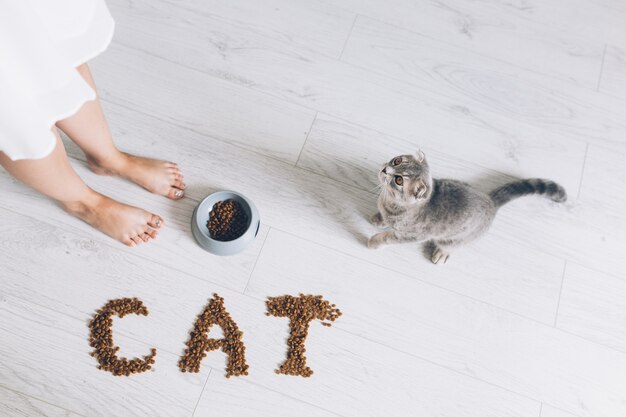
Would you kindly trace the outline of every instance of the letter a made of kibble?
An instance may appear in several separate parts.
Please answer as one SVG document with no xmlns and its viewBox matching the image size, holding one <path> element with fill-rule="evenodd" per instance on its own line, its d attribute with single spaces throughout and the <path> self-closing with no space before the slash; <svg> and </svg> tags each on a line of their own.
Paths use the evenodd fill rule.
<svg viewBox="0 0 626 417">
<path fill-rule="evenodd" d="M 206 353 L 220 348 L 228 356 L 226 377 L 248 375 L 248 366 L 245 359 L 245 347 L 242 341 L 243 332 L 239 330 L 237 325 L 226 310 L 224 306 L 224 299 L 215 294 L 197 319 L 189 339 L 186 343 L 187 347 L 183 356 L 179 362 L 179 368 L 184 372 L 199 372 L 200 364 Z M 209 339 L 208 334 L 210 329 L 214 324 L 221 327 L 224 335 L 224 339 Z"/>
<path fill-rule="evenodd" d="M 313 374 L 313 370 L 306 365 L 305 344 L 310 322 L 315 319 L 334 321 L 342 314 L 340 310 L 320 296 L 306 295 L 300 294 L 299 298 L 287 295 L 279 297 L 269 297 L 266 302 L 267 310 L 267 315 L 278 317 L 288 317 L 290 321 L 290 335 L 288 341 L 288 352 L 286 361 L 274 372 L 281 374 L 309 377 Z M 326 326 L 330 326 L 330 323 L 322 322 Z"/>
</svg>

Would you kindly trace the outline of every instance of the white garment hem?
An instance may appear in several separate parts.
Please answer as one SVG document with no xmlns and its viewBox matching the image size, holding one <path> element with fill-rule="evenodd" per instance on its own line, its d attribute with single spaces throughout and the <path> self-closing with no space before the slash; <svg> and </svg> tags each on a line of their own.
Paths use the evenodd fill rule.
<svg viewBox="0 0 626 417">
<path fill-rule="evenodd" d="M 3 150 L 6 155 L 13 161 L 27 159 L 43 159 L 50 155 L 55 148 L 57 140 L 55 135 L 52 130 L 58 121 L 71 117 L 81 109 L 87 101 L 94 101 L 97 97 L 97 92 L 88 84 L 84 90 L 87 94 L 77 98 L 76 102 L 52 116 L 50 116 L 46 125 L 48 128 L 48 139 L 42 150 L 25 149 L 21 152 Z M 94 58 L 106 50 L 113 38 L 115 26 L 115 22 L 109 17 L 107 27 L 102 28 L 107 30 L 107 34 L 102 38 L 103 42 L 87 54 L 74 62 L 73 66 L 76 68 Z M 82 75 L 78 74 L 82 82 L 86 84 L 86 81 L 82 79 Z"/>
</svg>

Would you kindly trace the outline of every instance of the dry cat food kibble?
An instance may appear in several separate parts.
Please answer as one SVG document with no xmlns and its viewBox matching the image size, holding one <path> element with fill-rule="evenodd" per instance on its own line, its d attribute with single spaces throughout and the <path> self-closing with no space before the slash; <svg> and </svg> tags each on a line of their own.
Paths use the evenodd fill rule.
<svg viewBox="0 0 626 417">
<path fill-rule="evenodd" d="M 248 375 L 248 367 L 245 357 L 245 346 L 242 340 L 243 333 L 225 308 L 223 298 L 215 294 L 203 311 L 197 318 L 186 345 L 185 351 L 178 364 L 182 372 L 199 372 L 201 362 L 210 351 L 221 349 L 227 356 L 226 377 Z M 315 296 L 301 294 L 297 297 L 287 295 L 279 297 L 268 297 L 266 304 L 268 316 L 289 317 L 290 335 L 288 341 L 288 352 L 287 358 L 275 373 L 308 377 L 314 373 L 306 364 L 305 345 L 310 322 L 316 319 L 322 321 L 321 325 L 328 326 L 334 321 L 343 314 L 340 310 L 319 295 Z M 89 323 L 90 333 L 89 343 L 94 349 L 90 356 L 96 357 L 99 363 L 98 369 L 106 370 L 117 376 L 127 376 L 148 371 L 155 362 L 156 349 L 151 349 L 151 353 L 140 359 L 119 358 L 116 354 L 120 348 L 114 345 L 112 332 L 113 316 L 117 315 L 121 318 L 128 314 L 148 315 L 148 310 L 138 298 L 122 298 L 109 301 L 101 309 L 97 310 L 95 316 Z M 224 337 L 220 339 L 209 339 L 208 334 L 213 325 L 217 325 L 222 329 Z"/>
<path fill-rule="evenodd" d="M 309 377 L 314 373 L 306 364 L 305 343 L 310 323 L 313 319 L 334 321 L 342 315 L 341 311 L 333 304 L 323 299 L 321 295 L 316 296 L 300 294 L 299 298 L 287 295 L 279 297 L 268 297 L 266 303 L 268 315 L 279 317 L 290 317 L 290 335 L 288 341 L 288 355 L 286 360 L 275 372 L 281 374 Z M 326 326 L 331 326 L 329 322 L 321 322 Z"/>
<path fill-rule="evenodd" d="M 212 238 L 219 241 L 230 241 L 239 237 L 245 233 L 249 221 L 247 214 L 240 204 L 232 199 L 221 201 L 214 204 L 212 209 L 209 214 L 209 218 L 207 222 L 207 227 Z"/>
<path fill-rule="evenodd" d="M 179 367 L 182 372 L 199 372 L 201 362 L 208 352 L 219 348 L 228 355 L 226 373 L 227 377 L 233 376 L 248 375 L 248 366 L 245 359 L 245 347 L 242 341 L 243 334 L 224 307 L 224 299 L 215 293 L 208 305 L 196 320 L 194 328 L 191 332 L 184 355 L 179 362 Z M 221 327 L 224 335 L 224 339 L 209 339 L 208 334 L 211 327 L 216 324 Z"/>
<path fill-rule="evenodd" d="M 128 376 L 132 374 L 144 372 L 151 369 L 151 365 L 155 363 L 156 349 L 152 349 L 150 354 L 143 357 L 143 359 L 136 358 L 131 360 L 117 357 L 116 352 L 120 350 L 114 343 L 112 333 L 112 317 L 116 315 L 121 318 L 128 314 L 140 314 L 146 316 L 148 311 L 141 301 L 136 298 L 122 298 L 107 302 L 96 314 L 89 324 L 90 330 L 90 345 L 95 350 L 90 354 L 98 360 L 99 364 L 98 368 L 112 373 L 117 376 Z"/>
</svg>

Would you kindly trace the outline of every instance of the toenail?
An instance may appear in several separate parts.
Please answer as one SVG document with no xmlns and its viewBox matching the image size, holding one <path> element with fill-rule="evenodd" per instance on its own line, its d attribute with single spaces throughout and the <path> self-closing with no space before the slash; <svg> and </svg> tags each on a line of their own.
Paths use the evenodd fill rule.
<svg viewBox="0 0 626 417">
<path fill-rule="evenodd" d="M 161 220 L 160 219 L 156 221 L 155 224 L 156 226 L 160 226 L 161 224 Z"/>
<path fill-rule="evenodd" d="M 177 197 L 181 197 L 183 195 L 183 191 L 181 190 L 179 190 L 175 192 L 175 196 Z"/>
</svg>

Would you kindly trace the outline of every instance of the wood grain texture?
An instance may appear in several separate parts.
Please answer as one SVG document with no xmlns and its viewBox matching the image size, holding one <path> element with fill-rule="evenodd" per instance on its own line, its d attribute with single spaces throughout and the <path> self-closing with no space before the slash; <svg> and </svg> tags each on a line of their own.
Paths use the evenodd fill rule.
<svg viewBox="0 0 626 417">
<path fill-rule="evenodd" d="M 543 404 L 540 417 L 576 417 L 575 415 L 556 408 L 550 406 L 545 404 Z"/>
<path fill-rule="evenodd" d="M 602 42 L 590 38 L 578 33 L 567 32 L 530 20 L 518 13 L 504 13 L 493 6 L 494 2 L 482 1 L 468 3 L 461 0 L 441 0 L 430 2 L 417 2 L 409 0 L 393 0 L 386 3 L 386 7 L 381 8 L 379 0 L 347 0 L 342 2 L 342 6 L 348 10 L 398 26 L 469 50 L 490 57 L 496 57 L 501 60 L 539 73 L 563 78 L 577 84 L 593 87 L 597 79 L 602 51 Z M 509 5 L 514 7 L 514 2 L 500 2 Z M 330 4 L 336 3 L 328 0 L 318 0 Z"/>
<path fill-rule="evenodd" d="M 0 387 L 0 415 L 9 417 L 78 417 L 80 415 L 53 405 L 30 397 L 12 390 Z"/>
<path fill-rule="evenodd" d="M 332 288 L 332 299 L 345 313 L 334 327 L 402 351 L 467 375 L 584 416 L 615 416 L 624 412 L 621 389 L 626 377 L 626 355 L 556 330 L 552 327 L 532 322 L 512 314 L 406 277 L 394 275 L 386 269 L 353 262 L 351 257 L 273 229 L 270 233 L 246 293 L 256 295 L 279 292 L 323 293 L 326 288 Z M 368 314 L 350 315 L 349 311 L 360 311 Z M 291 259 L 287 265 L 281 259 Z M 306 262 L 307 268 L 298 267 Z"/>
<path fill-rule="evenodd" d="M 168 120 L 198 132 L 204 133 L 278 159 L 295 162 L 315 114 L 314 111 L 295 106 L 239 86 L 147 54 L 128 49 L 119 43 L 115 43 L 107 50 L 106 59 L 102 57 L 92 62 L 91 68 L 98 81 L 99 93 L 103 99 Z M 187 53 L 185 48 L 177 47 L 172 50 Z M 170 37 L 175 36 L 166 31 L 164 35 Z M 166 57 L 170 59 L 177 59 L 176 55 Z"/>
<path fill-rule="evenodd" d="M 576 87 L 559 77 L 551 77 L 535 73 L 524 68 L 478 54 L 471 51 L 372 19 L 358 16 L 341 60 L 426 88 L 432 88 L 464 105 L 473 113 L 482 115 L 487 121 L 489 112 L 562 135 L 573 136 L 582 140 L 614 138 L 617 143 L 619 135 L 611 135 L 610 130 L 620 129 L 623 107 L 616 107 L 595 92 L 596 88 Z M 600 77 L 600 67 L 594 72 L 596 79 Z"/>
<path fill-rule="evenodd" d="M 626 188 L 626 167 L 623 162 L 626 157 L 626 153 L 610 148 L 591 145 L 588 150 L 585 165 L 585 173 L 580 186 L 580 199 L 601 205 L 601 214 L 589 220 L 590 222 L 603 224 L 607 229 L 612 226 L 615 232 L 626 232 L 626 223 L 623 213 L 626 208 L 626 196 L 620 191 Z"/>
<path fill-rule="evenodd" d="M 597 342 L 621 351 L 626 352 L 626 282 L 622 277 L 615 277 L 598 273 L 597 271 L 574 264 L 568 264 L 566 270 L 557 320 L 557 327 L 590 340 Z"/>
<path fill-rule="evenodd" d="M 400 136 L 430 136 L 443 142 L 468 141 L 477 145 L 485 143 L 498 144 L 503 148 L 508 143 L 522 141 L 538 143 L 547 132 L 551 135 L 563 134 L 576 139 L 618 142 L 626 130 L 625 113 L 621 108 L 589 108 L 583 97 L 569 102 L 550 93 L 550 89 L 525 84 L 517 89 L 513 101 L 501 91 L 513 83 L 520 84 L 520 79 L 508 79 L 495 71 L 490 74 L 464 71 L 449 75 L 452 81 L 471 93 L 472 100 L 451 90 L 440 91 L 429 81 L 418 84 L 410 84 L 320 55 L 292 47 L 289 43 L 255 35 L 245 27 L 231 25 L 214 18 L 207 24 L 207 19 L 190 12 L 179 12 L 175 19 L 155 18 L 149 14 L 150 6 L 139 3 L 133 8 L 124 7 L 119 12 L 118 26 L 126 45 L 166 58 L 172 50 L 177 51 L 176 62 L 222 79 L 322 112 L 327 113 L 382 131 Z M 181 44 L 168 32 L 174 24 L 179 32 L 187 30 L 190 22 L 202 28 L 192 43 Z M 601 63 L 600 55 L 594 73 L 594 90 L 597 85 Z M 151 34 L 137 33 L 132 29 L 136 24 L 148 29 Z M 592 118 L 584 117 L 591 110 L 596 116 Z M 546 127 L 548 131 L 537 130 L 537 126 Z M 159 36 L 159 42 L 154 42 L 154 36 Z"/>
<path fill-rule="evenodd" d="M 261 417 L 291 417 L 295 415 L 304 415 L 308 417 L 328 417 L 341 415 L 306 402 L 298 400 L 286 394 L 268 389 L 260 385 L 252 383 L 247 380 L 242 380 L 243 384 L 235 384 L 212 372 L 193 416 L 202 416 L 214 414 L 221 415 L 240 415 L 244 416 L 253 415 Z"/>
<path fill-rule="evenodd" d="M 215 0 L 186 0 L 182 1 L 168 0 L 175 7 L 188 9 L 197 14 L 216 17 L 236 26 L 244 26 L 258 35 L 288 42 L 305 50 L 310 50 L 334 57 L 339 57 L 349 34 L 356 15 L 339 7 L 325 5 L 315 1 L 304 1 L 272 0 L 260 2 L 254 2 L 247 0 L 233 0 L 226 2 Z M 133 7 L 132 3 L 115 0 L 111 2 L 114 9 L 119 4 L 129 5 Z M 158 10 L 164 7 L 167 11 L 167 5 L 160 6 L 153 2 L 151 6 Z"/>
<path fill-rule="evenodd" d="M 515 0 L 511 1 L 495 0 L 481 0 L 473 3 L 471 8 L 462 1 L 454 0 L 449 0 L 438 4 L 445 4 L 451 7 L 457 6 L 470 12 L 481 10 L 495 17 L 499 17 L 504 21 L 518 21 L 522 26 L 524 21 L 535 22 L 551 28 L 551 32 L 541 32 L 545 37 L 549 33 L 561 32 L 575 37 L 583 37 L 603 42 L 609 39 L 622 39 L 626 33 L 623 23 L 626 18 L 626 9 L 617 2 L 598 0 L 552 0 L 548 1 L 534 0 Z"/>
</svg>

